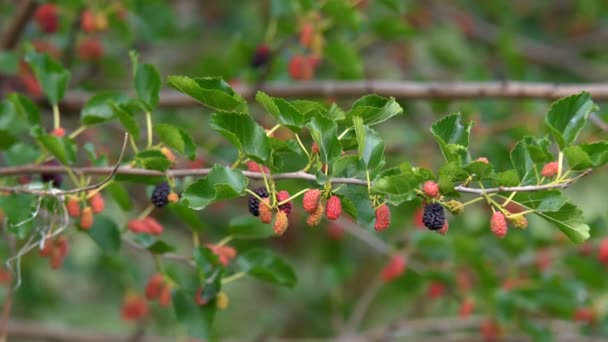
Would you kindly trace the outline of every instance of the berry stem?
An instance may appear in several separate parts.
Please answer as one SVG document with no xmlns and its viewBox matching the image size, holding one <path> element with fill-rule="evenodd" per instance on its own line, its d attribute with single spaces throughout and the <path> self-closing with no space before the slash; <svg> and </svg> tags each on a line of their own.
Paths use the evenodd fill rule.
<svg viewBox="0 0 608 342">
<path fill-rule="evenodd" d="M 560 179 L 562 174 L 563 160 L 563 156 L 564 156 L 562 151 L 561 150 L 558 154 L 558 170 L 556 179 Z"/>
<path fill-rule="evenodd" d="M 157 269 L 160 273 L 164 273 L 163 270 L 164 269 L 163 266 L 162 261 L 160 255 L 156 254 L 153 254 L 153 258 L 154 258 L 155 265 Z"/>
<path fill-rule="evenodd" d="M 137 218 L 137 220 L 141 220 L 148 216 L 154 209 L 155 208 L 153 204 L 148 204 L 148 205 Z"/>
<path fill-rule="evenodd" d="M 221 280 L 221 284 L 224 285 L 236 280 L 246 275 L 244 272 L 238 272 L 230 276 L 226 277 Z"/>
<path fill-rule="evenodd" d="M 91 191 L 87 194 L 85 198 L 88 199 L 92 198 L 95 195 L 100 192 L 105 188 L 113 183 L 113 180 L 111 180 L 105 183 L 101 186 Z"/>
<path fill-rule="evenodd" d="M 366 177 L 368 192 L 371 190 L 371 184 L 369 170 L 366 169 Z"/>
<path fill-rule="evenodd" d="M 279 206 L 287 203 L 300 196 L 309 190 L 311 189 L 309 188 L 307 188 L 300 191 L 287 199 L 286 199 L 282 201 L 277 204 Z"/>
<path fill-rule="evenodd" d="M 245 189 L 245 190 L 248 194 L 252 196 L 261 202 L 264 200 L 259 196 L 253 191 L 252 191 L 249 189 Z"/>
<path fill-rule="evenodd" d="M 236 161 L 231 165 L 231 169 L 236 169 L 243 161 L 245 156 L 244 155 L 240 150 Z"/>
<path fill-rule="evenodd" d="M 228 235 L 217 243 L 216 246 L 223 246 L 229 243 L 234 237 L 232 235 Z"/>
<path fill-rule="evenodd" d="M 463 207 L 465 207 L 469 205 L 473 204 L 477 202 L 485 199 L 485 198 L 481 196 L 479 197 L 478 197 L 464 203 L 463 202 Z M 490 194 L 489 196 L 491 196 Z"/>
<path fill-rule="evenodd" d="M 148 111 L 146 111 L 145 114 L 146 118 L 147 134 L 147 149 L 149 149 L 151 148 L 153 143 L 152 138 L 152 122 L 151 113 Z"/>
<path fill-rule="evenodd" d="M 135 154 L 139 153 L 139 150 L 132 135 L 129 136 L 129 141 L 133 150 Z"/>
<path fill-rule="evenodd" d="M 192 236 L 193 246 L 195 249 L 199 247 L 200 245 L 199 236 L 197 232 L 193 229 L 192 232 Z"/>
<path fill-rule="evenodd" d="M 53 125 L 54 129 L 57 129 L 61 127 L 60 124 L 60 114 L 58 104 L 54 104 L 52 105 L 53 117 Z"/>
<path fill-rule="evenodd" d="M 341 140 L 350 130 L 350 128 L 345 129 L 338 137 L 338 140 Z"/>
<path fill-rule="evenodd" d="M 508 205 L 517 193 L 517 191 L 513 191 L 515 192 L 512 192 L 508 198 L 504 201 L 502 205 L 504 206 Z"/>
<path fill-rule="evenodd" d="M 73 139 L 79 135 L 89 127 L 85 125 L 82 125 L 79 127 L 68 136 L 71 139 Z"/>
<path fill-rule="evenodd" d="M 295 137 L 298 143 L 303 151 L 306 155 L 310 162 L 311 156 L 303 144 L 298 134 L 295 134 Z"/>
<path fill-rule="evenodd" d="M 273 135 L 275 131 L 281 127 L 281 124 L 277 124 L 268 131 L 266 133 L 267 136 L 269 137 Z"/>
</svg>

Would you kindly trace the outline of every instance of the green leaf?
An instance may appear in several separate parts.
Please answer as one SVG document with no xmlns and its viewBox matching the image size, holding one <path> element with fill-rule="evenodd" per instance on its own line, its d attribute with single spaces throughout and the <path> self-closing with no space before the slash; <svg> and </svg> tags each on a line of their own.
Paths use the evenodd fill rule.
<svg viewBox="0 0 608 342">
<path fill-rule="evenodd" d="M 119 205 L 122 210 L 129 211 L 133 206 L 131 200 L 131 196 L 124 186 L 116 182 L 112 182 L 106 187 L 106 191 L 111 195 L 115 202 Z"/>
<path fill-rule="evenodd" d="M 468 173 L 462 168 L 461 168 L 459 163 L 455 161 L 444 164 L 445 165 L 441 166 L 438 172 L 437 182 L 439 186 L 441 194 L 448 194 L 454 192 L 454 187 L 455 183 L 462 182 L 468 178 Z"/>
<path fill-rule="evenodd" d="M 375 181 L 370 192 L 379 194 L 390 195 L 391 204 L 397 205 L 407 200 L 410 200 L 416 196 L 415 190 L 419 188 L 423 181 L 423 179 L 411 171 L 407 171 L 397 175 L 383 177 Z"/>
<path fill-rule="evenodd" d="M 171 166 L 171 162 L 158 150 L 145 150 L 147 151 L 142 151 L 136 154 L 134 158 L 134 161 L 136 165 L 146 169 L 156 170 L 161 171 L 165 171 Z"/>
<path fill-rule="evenodd" d="M 134 239 L 137 243 L 145 248 L 149 251 L 154 254 L 161 254 L 168 253 L 176 251 L 176 247 L 154 237 L 148 234 L 138 234 Z"/>
<path fill-rule="evenodd" d="M 179 288 L 173 292 L 172 301 L 173 305 L 178 321 L 186 326 L 189 336 L 204 339 L 210 339 L 213 335 L 212 327 L 216 309 L 214 302 L 211 302 L 206 305 L 199 306 L 195 300 L 195 290 L 188 291 L 187 289 Z"/>
<path fill-rule="evenodd" d="M 274 138 L 270 138 L 271 146 L 273 152 L 272 154 L 273 170 L 281 172 L 296 172 L 301 170 L 308 164 L 308 158 L 304 153 L 296 141 L 292 139 L 285 141 Z"/>
<path fill-rule="evenodd" d="M 370 128 L 366 126 L 364 126 L 365 133 L 364 137 L 363 150 L 360 156 L 366 166 L 366 169 L 373 170 L 380 166 L 384 163 L 384 151 L 385 143 L 377 132 Z"/>
<path fill-rule="evenodd" d="M 359 27 L 361 22 L 361 15 L 354 6 L 351 5 L 348 1 L 340 0 L 328 0 L 323 3 L 322 8 L 323 13 L 333 20 L 333 21 L 339 25 L 336 26 L 345 26 L 356 31 Z"/>
<path fill-rule="evenodd" d="M 204 225 L 198 212 L 194 211 L 182 203 L 178 202 L 169 204 L 168 208 L 177 216 L 181 219 L 193 230 L 199 232 L 203 231 L 205 225 Z"/>
<path fill-rule="evenodd" d="M 159 99 L 159 93 L 161 86 L 161 80 L 159 72 L 153 65 L 147 64 L 137 64 L 134 82 L 134 85 L 139 98 L 141 100 L 147 105 L 149 111 L 154 109 L 158 105 Z"/>
<path fill-rule="evenodd" d="M 593 111 L 599 109 L 592 100 L 590 93 L 582 91 L 581 93 L 562 98 L 552 104 L 546 117 L 546 123 L 560 148 L 563 149 L 575 142 L 578 135 L 586 123 L 588 115 Z"/>
<path fill-rule="evenodd" d="M 247 157 L 265 165 L 271 165 L 271 150 L 269 140 L 263 128 L 249 116 L 235 114 L 233 113 L 226 113 L 216 112 L 211 117 L 211 127 L 220 133 L 234 145 L 238 150 L 243 152 Z"/>
<path fill-rule="evenodd" d="M 262 239 L 274 236 L 274 232 L 270 225 L 265 224 L 261 223 L 257 217 L 245 216 L 241 216 L 233 218 L 229 221 L 228 228 L 229 234 L 235 238 L 240 239 Z"/>
<path fill-rule="evenodd" d="M 540 163 L 545 163 L 553 160 L 553 157 L 549 151 L 550 142 L 547 138 L 535 139 L 531 137 L 525 137 L 517 143 L 511 152 L 511 157 L 512 163 L 520 178 L 521 184 L 530 184 L 538 182 L 538 176 L 535 164 Z"/>
<path fill-rule="evenodd" d="M 247 113 L 247 104 L 226 82 L 219 78 L 205 77 L 207 78 L 191 78 L 183 76 L 168 76 L 168 83 L 177 90 L 192 97 L 201 103 L 215 110 L 224 112 Z"/>
<path fill-rule="evenodd" d="M 259 103 L 283 125 L 287 127 L 294 132 L 298 133 L 304 124 L 305 120 L 304 115 L 297 109 L 284 99 L 271 97 L 264 93 L 265 92 L 258 91 L 256 95 L 256 101 Z"/>
<path fill-rule="evenodd" d="M 16 143 L 3 153 L 5 162 L 9 165 L 13 166 L 29 164 L 33 163 L 41 156 L 41 151 L 34 145 L 26 143 Z"/>
<path fill-rule="evenodd" d="M 192 160 L 195 156 L 195 151 L 196 147 L 190 137 L 186 132 L 181 129 L 171 125 L 167 124 L 158 124 L 154 126 L 154 130 L 157 134 L 162 142 L 169 146 L 173 148 L 182 154 L 187 153 Z"/>
<path fill-rule="evenodd" d="M 337 134 L 337 126 L 336 122 L 321 116 L 314 116 L 307 126 L 313 139 L 317 144 L 319 148 L 319 151 L 322 162 L 326 164 L 331 164 L 341 154 L 342 150 Z"/>
<path fill-rule="evenodd" d="M 17 237 L 21 239 L 27 236 L 30 230 L 32 221 L 28 220 L 34 211 L 37 203 L 35 196 L 31 194 L 12 194 L 8 195 L 0 196 L 0 209 L 2 209 L 7 221 L 7 226 L 10 232 L 17 235 Z"/>
<path fill-rule="evenodd" d="M 239 270 L 248 274 L 251 276 L 267 282 L 282 286 L 290 287 L 290 288 L 295 286 L 297 282 L 297 278 L 295 273 L 292 268 L 277 255 L 266 249 L 257 248 L 246 251 L 238 257 L 237 262 L 239 266 Z"/>
<path fill-rule="evenodd" d="M 201 210 L 213 203 L 238 197 L 244 196 L 248 181 L 239 170 L 233 170 L 227 167 L 215 165 L 211 171 L 207 176 L 196 181 L 191 184 L 184 190 L 182 200 L 191 208 L 197 210 Z"/>
<path fill-rule="evenodd" d="M 493 173 L 493 168 L 491 164 L 480 161 L 473 161 L 467 165 L 464 169 L 470 175 L 475 176 L 474 180 L 483 180 L 489 177 Z"/>
<path fill-rule="evenodd" d="M 128 133 L 132 136 L 134 140 L 138 140 L 140 136 L 140 131 L 139 126 L 137 122 L 134 117 L 134 114 L 129 110 L 129 106 L 123 105 L 119 105 L 112 103 L 110 104 L 114 116 L 118 117 L 119 120 Z"/>
<path fill-rule="evenodd" d="M 505 171 L 495 174 L 495 175 L 494 179 L 498 186 L 515 186 L 519 185 L 519 177 L 517 172 L 514 168 L 510 170 Z"/>
<path fill-rule="evenodd" d="M 26 54 L 25 59 L 32 69 L 37 79 L 40 83 L 42 89 L 48 98 L 52 105 L 57 105 L 62 99 L 67 88 L 70 77 L 70 72 L 67 70 L 59 63 L 45 54 L 39 53 L 34 50 L 33 47 L 28 47 Z"/>
<path fill-rule="evenodd" d="M 12 103 L 17 113 L 21 116 L 26 118 L 30 126 L 41 126 L 41 115 L 39 110 L 35 104 L 31 100 L 24 96 L 15 92 L 14 94 L 9 95 L 9 99 Z"/>
<path fill-rule="evenodd" d="M 332 65 L 338 74 L 339 78 L 344 79 L 359 79 L 363 77 L 363 63 L 357 51 L 350 42 L 348 42 L 341 40 L 334 40 L 327 43 L 324 50 L 325 56 Z"/>
<path fill-rule="evenodd" d="M 589 168 L 593 166 L 593 162 L 587 153 L 578 145 L 570 146 L 563 149 L 564 156 L 565 156 L 570 166 L 573 170 L 581 170 Z"/>
<path fill-rule="evenodd" d="M 36 138 L 55 158 L 63 164 L 69 164 L 75 160 L 75 146 L 73 142 L 68 138 L 61 138 L 51 135 L 41 135 Z"/>
<path fill-rule="evenodd" d="M 588 155 L 591 161 L 593 167 L 600 167 L 604 165 L 608 162 L 608 142 L 604 141 L 600 141 L 602 142 L 598 142 L 590 144 L 583 144 L 579 145 L 582 150 Z"/>
<path fill-rule="evenodd" d="M 111 91 L 108 91 L 99 93 L 88 99 L 81 111 L 81 122 L 85 125 L 93 125 L 109 121 L 115 118 L 115 114 L 113 107 L 114 106 L 126 103 L 128 101 L 128 97 L 124 93 Z"/>
<path fill-rule="evenodd" d="M 571 203 L 557 190 L 543 191 L 535 192 L 519 193 L 513 198 L 518 202 L 525 207 L 531 209 L 535 209 L 534 213 L 544 219 L 558 228 L 574 242 L 578 243 L 582 242 L 590 237 L 589 233 L 590 229 L 588 225 L 584 223 L 584 219 L 582 211 L 577 207 Z"/>
<path fill-rule="evenodd" d="M 15 144 L 18 140 L 10 134 L 11 133 L 7 130 L 0 129 L 0 150 L 4 150 L 8 149 Z"/>
<path fill-rule="evenodd" d="M 396 102 L 394 98 L 387 98 L 376 95 L 368 95 L 360 98 L 353 104 L 351 110 L 346 114 L 347 118 L 352 119 L 357 116 L 362 118 L 365 125 L 372 126 L 383 122 L 395 116 L 403 113 L 403 108 Z"/>
<path fill-rule="evenodd" d="M 119 251 L 121 246 L 121 238 L 120 231 L 116 223 L 106 216 L 100 215 L 95 215 L 93 224 L 88 232 L 89 236 L 94 240 L 104 253 L 114 253 Z"/>
<path fill-rule="evenodd" d="M 464 125 L 461 122 L 461 117 L 460 113 L 447 116 L 432 125 L 431 131 L 439 145 L 441 151 L 445 158 L 448 162 L 457 161 L 463 164 L 467 163 L 470 158 L 469 151 L 468 151 L 470 131 L 474 123 L 470 122 Z"/>
</svg>

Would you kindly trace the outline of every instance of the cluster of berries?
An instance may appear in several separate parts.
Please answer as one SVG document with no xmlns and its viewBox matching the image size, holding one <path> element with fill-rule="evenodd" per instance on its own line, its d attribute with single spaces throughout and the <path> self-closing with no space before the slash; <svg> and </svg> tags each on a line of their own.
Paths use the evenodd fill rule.
<svg viewBox="0 0 608 342">
<path fill-rule="evenodd" d="M 223 310 L 227 308 L 229 303 L 229 299 L 225 292 L 220 292 L 215 295 L 215 304 L 218 309 Z M 199 287 L 195 294 L 195 301 L 197 305 L 202 306 L 208 304 L 209 300 L 204 297 L 204 291 L 203 287 Z"/>
<path fill-rule="evenodd" d="M 172 294 L 172 290 L 173 286 L 171 282 L 166 279 L 162 273 L 155 273 L 149 280 L 145 288 L 145 295 L 147 299 L 151 301 L 158 299 L 159 305 L 162 307 L 167 307 L 171 304 Z"/>
<path fill-rule="evenodd" d="M 92 227 L 94 220 L 94 214 L 98 214 L 102 212 L 105 206 L 103 197 L 98 191 L 91 191 L 86 195 L 87 201 L 82 201 L 77 197 L 72 197 L 68 198 L 66 205 L 68 216 L 75 218 L 79 218 L 79 227 L 84 230 L 88 230 Z"/>
<path fill-rule="evenodd" d="M 152 217 L 147 216 L 141 219 L 133 219 L 128 222 L 127 227 L 132 233 L 137 234 L 141 234 L 143 233 L 153 235 L 159 235 L 163 233 L 163 227 L 157 220 Z"/>
<path fill-rule="evenodd" d="M 322 196 L 322 191 L 318 189 L 311 189 L 306 192 L 303 197 L 303 208 L 309 215 L 307 219 L 307 224 L 312 227 L 316 226 L 321 222 L 324 213 L 328 220 L 333 221 L 338 219 L 342 213 L 342 206 L 340 198 L 337 196 L 333 195 L 328 198 L 325 205 L 321 202 Z"/>
<path fill-rule="evenodd" d="M 46 239 L 44 242 L 44 247 L 39 251 L 40 256 L 45 258 L 50 257 L 50 264 L 51 268 L 56 269 L 60 268 L 63 263 L 66 256 L 68 252 L 68 240 L 64 236 L 60 236 L 54 239 Z"/>
<path fill-rule="evenodd" d="M 260 217 L 260 221 L 267 224 L 271 223 L 274 215 L 273 231 L 278 235 L 282 235 L 288 228 L 288 217 L 291 213 L 292 209 L 292 203 L 291 201 L 278 205 L 276 214 L 274 214 L 268 191 L 265 188 L 261 187 L 254 190 L 254 192 L 262 201 L 252 195 L 249 196 L 248 205 L 249 210 L 252 215 Z M 290 198 L 289 192 L 283 190 L 276 193 L 276 199 L 278 203 L 283 202 Z"/>
</svg>

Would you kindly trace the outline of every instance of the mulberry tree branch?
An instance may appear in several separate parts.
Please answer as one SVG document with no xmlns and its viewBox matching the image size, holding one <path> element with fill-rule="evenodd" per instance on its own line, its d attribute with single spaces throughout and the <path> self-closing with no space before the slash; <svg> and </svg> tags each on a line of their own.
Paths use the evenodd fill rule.
<svg viewBox="0 0 608 342">
<path fill-rule="evenodd" d="M 181 178 L 189 176 L 207 176 L 212 170 L 211 168 L 191 169 L 174 169 L 164 172 L 152 170 L 128 167 L 82 167 L 80 168 L 72 168 L 71 171 L 79 175 L 104 175 L 111 174 L 105 179 L 109 179 L 115 175 L 125 175 L 149 177 L 166 177 Z M 563 189 L 587 175 L 593 170 L 587 169 L 575 177 L 563 182 L 538 185 L 533 185 L 505 187 L 484 188 L 486 189 L 468 187 L 463 185 L 454 186 L 454 190 L 458 192 L 480 195 L 502 192 L 529 192 L 556 189 Z M 10 176 L 26 174 L 47 173 L 67 173 L 67 170 L 62 166 L 44 165 L 24 165 L 26 166 L 6 167 L 0 168 L 0 176 Z M 314 175 L 300 171 L 299 172 L 279 173 L 273 175 L 273 179 L 295 179 L 315 181 L 316 177 Z M 333 184 L 346 184 L 364 186 L 368 185 L 365 180 L 354 178 L 342 178 L 338 177 L 329 179 Z M 35 194 L 46 193 L 51 194 L 52 192 L 33 189 L 29 189 L 26 187 L 0 187 L 0 191 L 12 192 L 31 193 Z M 95 185 L 83 188 L 61 191 L 53 194 L 63 194 L 79 192 L 85 190 L 89 190 L 90 187 L 98 187 L 106 181 L 105 180 Z M 242 171 L 243 175 L 248 178 L 260 180 L 264 178 L 262 173 L 247 171 Z"/>
</svg>

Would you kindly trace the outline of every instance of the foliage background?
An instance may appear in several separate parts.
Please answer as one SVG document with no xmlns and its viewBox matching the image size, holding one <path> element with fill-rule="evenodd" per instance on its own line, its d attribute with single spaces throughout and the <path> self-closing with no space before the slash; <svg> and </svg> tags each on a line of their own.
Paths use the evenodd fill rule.
<svg viewBox="0 0 608 342">
<path fill-rule="evenodd" d="M 360 79 L 442 81 L 514 80 L 552 82 L 585 82 L 603 80 L 608 74 L 605 18 L 608 8 L 604 1 L 389 1 L 306 0 L 244 1 L 137 0 L 120 2 L 129 11 L 125 21 L 110 15 L 108 31 L 93 34 L 104 43 L 103 59 L 93 63 L 63 56 L 74 76 L 69 88 L 94 93 L 101 90 L 131 89 L 131 68 L 127 51 L 137 49 L 141 61 L 156 65 L 164 81 L 167 75 L 220 76 L 229 81 L 255 84 L 263 76 L 248 65 L 256 48 L 268 35 L 276 52 L 265 80 L 292 82 L 286 69 L 291 57 L 307 52 L 297 42 L 298 24 L 315 12 L 327 22 L 322 60 L 314 76 L 319 80 L 353 80 Z M 531 219 L 528 231 L 512 230 L 504 240 L 497 240 L 488 230 L 489 213 L 483 205 L 471 206 L 462 217 L 450 218 L 450 233 L 444 237 L 416 228 L 413 214 L 420 201 L 393 209 L 393 226 L 379 237 L 391 247 L 412 250 L 412 268 L 395 281 L 380 288 L 361 324 L 361 332 L 382 329 L 394 321 L 427 318 L 445 319 L 456 316 L 463 297 L 471 296 L 476 302 L 475 315 L 498 318 L 512 335 L 526 334 L 538 340 L 551 338 L 545 319 L 570 321 L 576 308 L 592 306 L 599 314 L 598 324 L 577 326 L 584 333 L 608 336 L 605 268 L 593 254 L 581 255 L 580 247 L 565 240 L 558 230 L 537 219 Z M 238 251 L 257 246 L 269 247 L 279 253 L 296 269 L 299 281 L 295 289 L 275 288 L 248 278 L 227 285 L 230 307 L 216 316 L 217 335 L 246 338 L 272 336 L 329 338 L 339 335 L 361 297 L 388 259 L 349 234 L 338 240 L 331 238 L 326 226 L 311 230 L 296 210 L 287 233 L 281 238 L 233 242 Z M 69 258 L 59 271 L 50 270 L 45 260 L 32 255 L 22 259 L 23 282 L 16 294 L 12 318 L 52 326 L 73 327 L 125 334 L 134 328 L 120 319 L 120 303 L 127 288 L 142 289 L 155 267 L 149 255 L 124 248 L 119 254 L 105 255 L 87 235 L 73 233 Z M 449 113 L 460 112 L 475 123 L 471 140 L 471 155 L 488 157 L 497 169 L 510 167 L 509 151 L 522 136 L 547 134 L 543 119 L 550 100 L 449 100 L 399 101 L 407 113 L 377 127 L 387 144 L 387 159 L 389 166 L 405 160 L 435 170 L 444 161 L 428 129 L 433 121 Z M 61 7 L 61 28 L 57 34 L 43 34 L 30 22 L 16 50 L 0 52 L 0 70 L 7 79 L 17 74 L 25 43 L 43 39 L 69 55 L 71 41 L 84 39 L 85 33 L 70 34 L 79 10 L 87 6 L 108 8 L 118 2 L 68 0 L 55 2 Z M 209 109 L 199 108 L 155 110 L 154 121 L 176 124 L 191 133 L 205 164 L 233 162 L 236 152 L 208 125 Z M 593 237 L 586 244 L 594 248 L 607 232 L 605 195 L 608 190 L 606 173 L 599 170 L 566 192 L 583 209 Z M 247 215 L 246 198 L 217 204 L 200 213 L 203 241 L 216 242 L 224 238 L 228 222 L 236 216 Z M 92 142 L 98 150 L 116 158 L 123 128 L 116 122 L 91 128 L 78 138 L 78 143 Z M 168 211 L 155 212 L 167 229 L 163 237 L 188 255 L 191 235 L 184 222 Z M 144 327 L 149 334 L 171 336 L 184 334 L 172 311 L 154 307 L 153 319 Z M 127 185 L 134 211 L 144 208 L 151 190 L 142 185 Z M 454 293 L 435 300 L 427 299 L 428 285 L 439 279 Z M 530 280 L 524 291 L 506 291 L 500 288 L 504 281 L 522 276 Z M 63 127 L 69 132 L 80 125 L 78 112 L 62 112 Z M 457 286 L 460 272 L 473 273 L 473 290 L 463 294 Z M 17 2 L 0 2 L 0 23 L 11 18 Z M 120 220 L 128 217 L 108 195 L 106 213 Z M 582 135 L 590 142 L 606 136 L 602 130 L 589 124 Z M 253 114 L 270 129 L 273 123 L 261 108 L 252 107 Z M 529 39 L 556 49 L 553 54 L 530 48 Z M 281 185 L 295 193 L 302 186 L 301 182 L 281 181 Z M 548 253 L 550 266 L 542 271 L 536 266 L 543 253 Z M 349 107 L 353 99 L 320 99 Z M 7 245 L 0 243 L 0 257 L 8 256 Z M 166 264 L 181 273 L 181 265 Z M 597 114 L 608 121 L 605 109 Z M 276 34 L 267 33 L 274 22 Z M 44 119 L 51 123 L 50 110 Z M 540 318 L 528 321 L 520 317 Z"/>
</svg>

